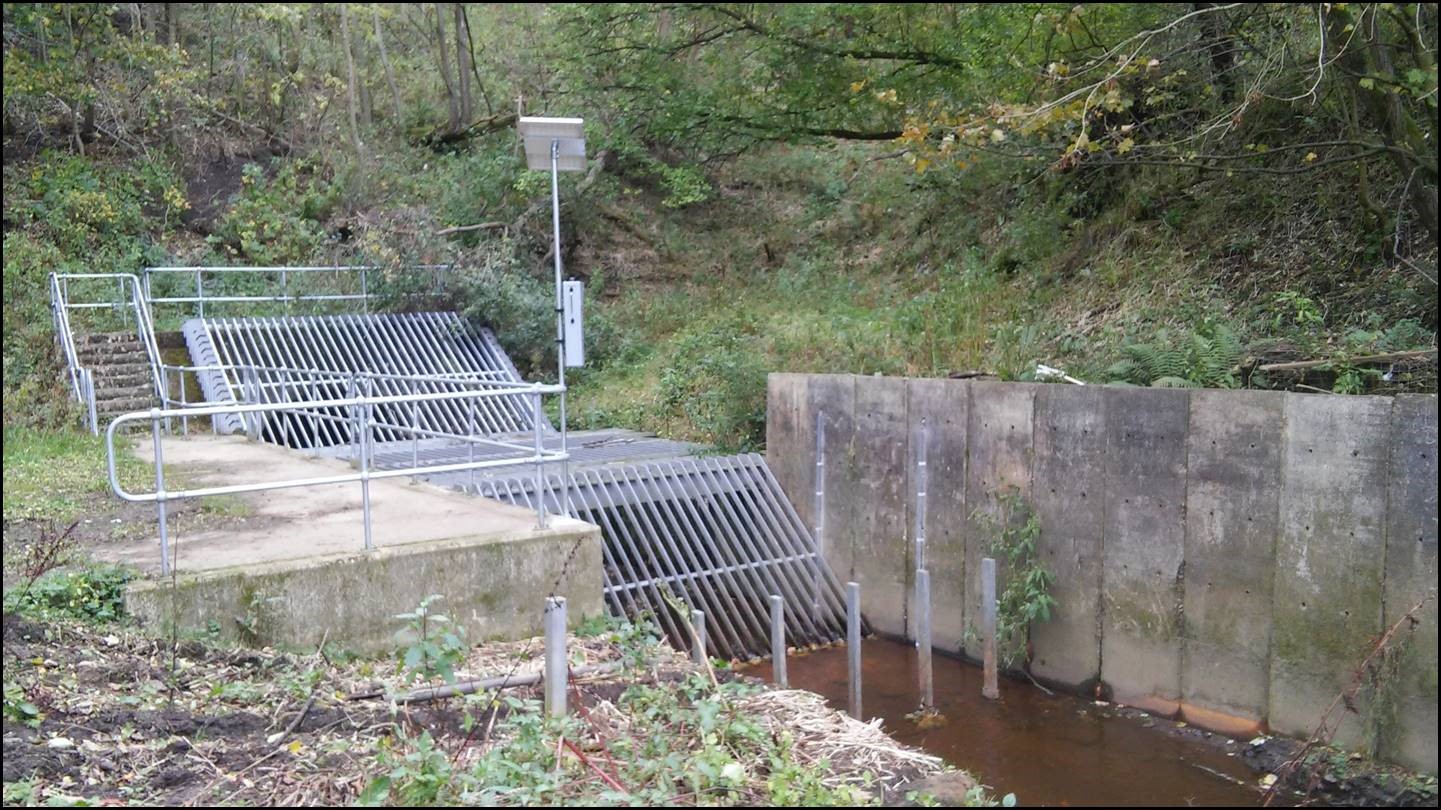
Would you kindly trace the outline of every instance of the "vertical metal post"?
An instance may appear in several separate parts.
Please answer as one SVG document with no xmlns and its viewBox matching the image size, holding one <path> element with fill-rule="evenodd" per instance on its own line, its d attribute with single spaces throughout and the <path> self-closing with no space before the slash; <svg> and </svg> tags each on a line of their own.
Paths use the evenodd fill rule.
<svg viewBox="0 0 1441 810">
<path fill-rule="evenodd" d="M 918 571 L 927 567 L 926 554 L 927 492 L 928 477 L 927 456 L 928 429 L 923 417 L 917 432 L 916 451 L 915 524 L 914 528 L 915 546 L 915 566 Z"/>
<path fill-rule="evenodd" d="M 813 574 L 812 590 L 813 602 L 813 614 L 819 621 L 822 614 L 823 571 L 826 564 L 824 540 L 824 522 L 825 504 L 824 493 L 825 471 L 825 448 L 824 411 L 817 411 L 815 423 L 815 452 L 813 521 L 815 541 L 816 564 Z"/>
<path fill-rule="evenodd" d="M 419 405 L 415 398 L 417 394 L 417 382 L 413 377 L 410 382 L 410 396 L 412 397 L 411 418 L 412 440 L 412 468 L 418 467 L 419 413 Z"/>
<path fill-rule="evenodd" d="M 540 392 L 535 392 L 533 402 L 534 450 L 536 457 L 535 488 L 536 499 L 537 523 L 537 529 L 545 529 L 547 525 L 546 510 L 544 496 L 544 475 L 542 455 L 543 450 L 541 424 L 542 412 L 542 402 Z"/>
<path fill-rule="evenodd" d="M 985 698 L 993 700 L 999 698 L 997 667 L 996 631 L 997 610 L 996 599 L 996 567 L 994 558 L 983 558 L 981 571 L 982 585 L 982 602 L 983 686 L 982 693 Z"/>
<path fill-rule="evenodd" d="M 705 665 L 707 654 L 707 640 L 705 618 L 704 612 L 694 609 L 691 613 L 691 620 L 694 636 L 692 640 L 692 658 L 697 665 Z"/>
<path fill-rule="evenodd" d="M 553 140 L 551 144 L 553 248 L 554 264 L 557 381 L 559 388 L 558 429 L 560 433 L 560 449 L 563 456 L 568 456 L 567 415 L 567 397 L 565 377 L 565 339 L 563 293 L 563 263 L 561 249 L 560 214 L 558 184 L 558 164 L 559 140 Z M 568 471 L 569 463 L 568 458 L 563 458 L 561 472 L 562 497 L 568 501 L 569 476 Z M 560 510 L 568 514 L 568 504 L 562 502 Z M 537 410 L 537 423 L 541 412 Z"/>
<path fill-rule="evenodd" d="M 771 638 L 773 681 L 782 688 L 788 688 L 788 682 L 784 612 L 784 598 L 780 595 L 771 595 L 769 598 L 771 610 Z"/>
<path fill-rule="evenodd" d="M 919 686 L 922 710 L 931 710 L 935 707 L 932 655 L 930 584 L 928 570 L 922 569 L 917 572 L 916 590 L 917 594 L 917 620 L 916 633 L 918 645 L 918 656 Z"/>
<path fill-rule="evenodd" d="M 188 408 L 188 399 L 187 388 L 184 368 L 178 370 L 180 385 L 181 400 L 182 408 Z M 182 434 L 188 436 L 188 416 L 183 415 L 181 419 L 182 425 Z"/>
<path fill-rule="evenodd" d="M 369 309 L 368 276 L 367 267 L 362 266 L 360 270 L 362 304 L 364 313 L 369 314 Z"/>
<path fill-rule="evenodd" d="M 475 398 L 467 400 L 468 406 L 467 431 L 467 462 L 474 465 L 476 422 L 476 409 Z M 475 470 L 472 466 L 468 471 L 469 485 L 472 489 L 475 484 Z"/>
<path fill-rule="evenodd" d="M 289 315 L 291 311 L 291 301 L 288 295 L 287 272 L 283 268 L 280 272 L 280 278 L 281 294 L 284 301 L 286 315 Z"/>
<path fill-rule="evenodd" d="M 197 312 L 198 316 L 203 318 L 205 314 L 204 309 L 203 284 L 201 269 L 195 270 L 196 290 L 196 298 Z"/>
<path fill-rule="evenodd" d="M 95 394 L 93 370 L 83 369 L 83 377 L 88 417 L 92 435 L 99 435 L 99 427 Z"/>
<path fill-rule="evenodd" d="M 544 700 L 546 713 L 554 718 L 567 714 L 567 682 L 568 668 L 566 646 L 566 599 L 562 597 L 547 597 L 544 618 L 544 638 L 545 648 L 544 671 Z"/>
<path fill-rule="evenodd" d="M 154 465 L 156 490 L 156 503 L 159 533 L 161 561 L 161 575 L 168 575 L 171 569 L 166 501 L 167 495 L 165 489 L 164 478 L 160 412 L 159 408 L 152 408 L 151 413 Z"/>
<path fill-rule="evenodd" d="M 359 448 L 365 549 L 369 551 L 374 549 L 372 530 L 372 524 L 370 490 L 370 455 L 369 446 L 370 442 L 371 406 L 367 400 L 370 386 L 366 379 L 363 391 L 359 395 L 361 401 L 359 412 Z"/>
<path fill-rule="evenodd" d="M 849 691 L 849 708 L 851 716 L 858 720 L 862 719 L 862 680 L 861 657 L 861 640 L 862 620 L 860 608 L 860 585 L 853 581 L 846 584 L 848 681 Z"/>
</svg>

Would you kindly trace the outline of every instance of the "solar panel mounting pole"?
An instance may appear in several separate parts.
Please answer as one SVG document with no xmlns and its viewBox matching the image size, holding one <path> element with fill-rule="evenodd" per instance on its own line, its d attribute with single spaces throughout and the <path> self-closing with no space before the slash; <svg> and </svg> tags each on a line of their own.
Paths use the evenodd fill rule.
<svg viewBox="0 0 1441 810">
<path fill-rule="evenodd" d="M 585 146 L 583 120 L 578 118 L 551 118 L 522 116 L 517 125 L 524 142 L 528 168 L 535 170 L 549 169 L 551 173 L 552 213 L 556 321 L 557 379 L 560 388 L 559 419 L 560 447 L 563 458 L 557 512 L 569 513 L 569 502 L 568 448 L 566 421 L 567 394 L 565 388 L 566 342 L 564 292 L 564 274 L 561 247 L 558 175 L 560 171 L 579 171 L 585 168 Z"/>
</svg>

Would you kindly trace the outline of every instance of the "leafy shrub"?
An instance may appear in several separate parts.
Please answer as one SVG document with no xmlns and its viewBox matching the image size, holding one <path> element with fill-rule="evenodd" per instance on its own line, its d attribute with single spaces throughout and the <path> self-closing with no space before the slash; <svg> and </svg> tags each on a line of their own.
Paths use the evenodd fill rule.
<svg viewBox="0 0 1441 810">
<path fill-rule="evenodd" d="M 397 639 L 404 645 L 399 652 L 399 660 L 408 680 L 431 680 L 439 676 L 449 684 L 455 681 L 455 667 L 464 661 L 468 648 L 465 639 L 465 630 L 446 616 L 431 610 L 431 605 L 442 598 L 439 594 L 424 597 L 415 611 L 397 615 L 396 618 L 406 622 L 406 627 L 397 633 Z"/>
<path fill-rule="evenodd" d="M 103 564 L 67 571 L 51 571 L 32 583 L 28 589 L 18 589 L 5 595 L 4 608 L 6 612 L 40 616 L 46 618 L 66 618 L 100 622 L 117 621 L 125 615 L 124 596 L 127 583 L 134 577 L 130 569 L 117 565 Z"/>
<path fill-rule="evenodd" d="M 309 162 L 301 160 L 276 161 L 274 173 L 269 176 L 260 164 L 248 164 L 242 169 L 241 189 L 234 203 L 220 218 L 209 240 L 212 246 L 230 255 L 258 265 L 304 264 L 315 260 L 322 255 L 327 239 L 324 223 L 339 198 L 336 187 L 326 181 Z"/>
<path fill-rule="evenodd" d="M 766 410 L 766 360 L 755 338 L 743 332 L 739 324 L 732 323 L 689 334 L 682 338 L 661 371 L 659 382 L 659 401 L 662 406 L 685 417 L 709 442 L 726 449 L 752 450 L 764 442 Z"/>
</svg>

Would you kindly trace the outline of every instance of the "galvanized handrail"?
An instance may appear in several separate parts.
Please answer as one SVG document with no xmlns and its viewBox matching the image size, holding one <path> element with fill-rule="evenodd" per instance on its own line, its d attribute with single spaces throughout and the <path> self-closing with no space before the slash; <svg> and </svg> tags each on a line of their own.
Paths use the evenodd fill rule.
<svg viewBox="0 0 1441 810">
<path fill-rule="evenodd" d="M 122 308 L 127 306 L 134 312 L 136 333 L 150 361 L 151 381 L 156 395 L 163 401 L 166 395 L 163 378 L 160 369 L 161 362 L 149 306 L 137 275 L 125 273 L 50 273 L 52 306 L 57 336 L 66 357 L 67 369 L 76 398 L 86 406 L 89 430 L 98 434 L 98 420 L 96 414 L 93 373 L 79 364 L 69 313 L 72 309 Z M 76 302 L 69 300 L 69 282 L 73 280 L 93 280 L 97 279 L 115 279 L 120 287 L 119 299 L 103 302 Z"/>
<path fill-rule="evenodd" d="M 384 269 L 376 265 L 337 265 L 326 266 L 169 266 L 147 267 L 142 272 L 146 297 L 152 304 L 195 304 L 196 315 L 204 317 L 206 303 L 287 303 L 325 301 L 331 302 L 360 301 L 366 304 L 376 296 L 370 291 L 369 273 Z M 255 273 L 279 273 L 280 294 L 273 295 L 206 295 L 204 277 L 208 274 L 250 274 Z M 360 288 L 358 293 L 311 293 L 289 294 L 288 289 L 289 274 L 326 273 L 354 273 Z M 194 277 L 194 295 L 156 297 L 152 293 L 151 276 L 161 274 L 187 274 Z M 433 295 L 437 294 L 443 289 L 444 277 L 453 265 L 415 265 L 414 269 L 437 271 Z"/>
<path fill-rule="evenodd" d="M 564 452 L 544 449 L 539 419 L 535 424 L 533 447 L 506 443 L 506 447 L 527 451 L 529 455 L 426 465 L 415 463 L 411 466 L 378 470 L 370 468 L 373 455 L 371 433 L 376 425 L 373 414 L 374 406 L 442 400 L 472 400 L 496 396 L 516 396 L 518 391 L 508 388 L 376 396 L 365 393 L 367 382 L 359 395 L 335 399 L 295 402 L 211 405 L 193 409 L 155 409 L 125 413 L 113 419 L 106 431 L 107 472 L 111 489 L 117 497 L 130 502 L 153 502 L 157 505 L 162 574 L 168 574 L 171 568 L 166 509 L 168 501 L 322 485 L 360 482 L 362 491 L 365 550 L 373 550 L 369 488 L 370 480 L 444 473 L 535 463 L 537 486 L 544 480 L 544 465 L 548 462 L 568 460 Z M 359 447 L 359 472 L 266 482 L 255 482 L 169 491 L 165 490 L 162 423 L 174 418 L 213 416 L 227 413 L 249 414 L 320 409 L 349 409 Z M 135 494 L 124 489 L 118 477 L 115 435 L 123 424 L 147 421 L 151 423 L 155 491 Z M 518 394 L 533 398 L 534 408 L 539 412 L 543 395 L 563 393 L 563 388 L 556 385 L 531 384 Z M 546 527 L 546 506 L 539 498 L 536 507 L 538 528 Z"/>
</svg>

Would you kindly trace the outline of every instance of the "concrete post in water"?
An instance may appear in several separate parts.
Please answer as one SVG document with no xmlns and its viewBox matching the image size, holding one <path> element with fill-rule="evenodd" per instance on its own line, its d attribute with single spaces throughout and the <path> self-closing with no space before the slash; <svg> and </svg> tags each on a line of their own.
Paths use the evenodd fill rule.
<svg viewBox="0 0 1441 810">
<path fill-rule="evenodd" d="M 553 717 L 564 716 L 567 712 L 567 682 L 568 668 L 566 646 L 566 599 L 562 597 L 547 597 L 543 622 L 545 648 L 544 671 L 544 701 L 546 714 Z"/>
<path fill-rule="evenodd" d="M 918 648 L 918 670 L 921 710 L 930 711 L 935 707 L 932 656 L 930 580 L 928 570 L 922 569 L 917 572 L 916 590 L 917 606 L 916 632 Z"/>
<path fill-rule="evenodd" d="M 707 643 L 705 617 L 704 611 L 694 610 L 690 613 L 694 636 L 692 640 L 692 658 L 696 664 L 701 665 L 706 664 L 706 647 Z"/>
<path fill-rule="evenodd" d="M 784 598 L 778 594 L 769 596 L 771 608 L 771 633 L 773 681 L 782 688 L 788 688 L 784 611 Z"/>
<path fill-rule="evenodd" d="M 846 588 L 847 624 L 847 641 L 849 708 L 851 716 L 858 720 L 862 719 L 861 621 L 860 600 L 860 585 L 855 582 L 848 582 Z"/>
<path fill-rule="evenodd" d="M 981 571 L 982 589 L 983 697 L 994 700 L 999 698 L 998 684 L 996 636 L 997 611 L 996 592 L 996 567 L 994 558 L 983 558 Z"/>
</svg>

